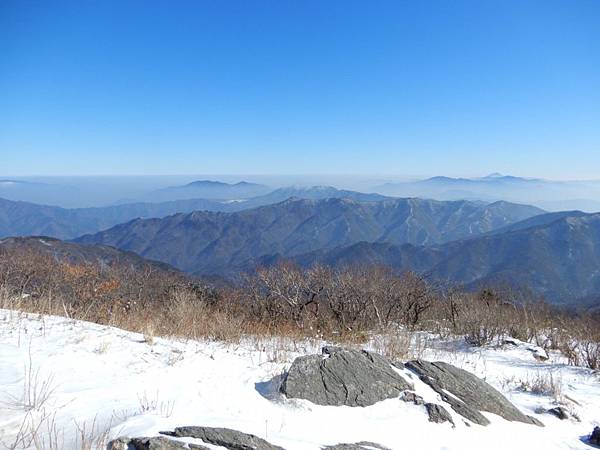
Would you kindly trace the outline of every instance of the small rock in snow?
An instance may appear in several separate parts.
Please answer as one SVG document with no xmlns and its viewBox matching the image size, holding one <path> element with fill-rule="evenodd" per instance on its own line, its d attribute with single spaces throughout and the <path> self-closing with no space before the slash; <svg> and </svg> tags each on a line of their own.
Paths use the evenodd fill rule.
<svg viewBox="0 0 600 450">
<path fill-rule="evenodd" d="M 569 419 L 570 416 L 566 408 L 565 408 L 561 406 L 557 406 L 559 407 L 552 408 L 548 410 L 546 412 L 555 416 L 561 420 L 564 420 Z"/>
<path fill-rule="evenodd" d="M 132 449 L 137 450 L 187 450 L 189 447 L 182 443 L 163 437 L 145 437 L 141 438 L 119 438 L 110 442 L 108 445 L 108 450 L 128 450 Z M 208 448 L 206 447 L 197 446 L 196 448 L 200 450 Z"/>
<path fill-rule="evenodd" d="M 271 444 L 265 440 L 254 435 L 227 428 L 218 428 L 195 426 L 187 426 L 185 427 L 178 427 L 172 432 L 160 432 L 163 434 L 176 437 L 188 437 L 200 439 L 206 443 L 224 447 L 229 450 L 284 450 L 283 448 Z"/>
<path fill-rule="evenodd" d="M 450 422 L 454 426 L 454 422 L 448 411 L 442 406 L 438 404 L 430 403 L 425 403 L 425 407 L 427 411 L 429 418 L 429 422 L 439 423 Z"/>
<path fill-rule="evenodd" d="M 375 443 L 363 441 L 362 442 L 347 444 L 349 443 L 338 444 L 331 446 L 322 447 L 325 450 L 390 450 L 388 448 Z"/>
<path fill-rule="evenodd" d="M 422 397 L 411 391 L 405 391 L 401 394 L 400 398 L 402 401 L 410 403 L 414 403 L 416 405 L 423 405 L 424 401 Z"/>
</svg>

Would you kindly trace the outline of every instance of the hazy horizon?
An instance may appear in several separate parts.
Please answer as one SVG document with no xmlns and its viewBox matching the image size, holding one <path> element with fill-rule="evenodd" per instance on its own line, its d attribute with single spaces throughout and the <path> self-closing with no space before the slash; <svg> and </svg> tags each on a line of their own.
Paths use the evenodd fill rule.
<svg viewBox="0 0 600 450">
<path fill-rule="evenodd" d="M 132 173 L 118 174 L 103 173 L 83 174 L 0 174 L 0 181 L 13 179 L 18 180 L 65 179 L 73 178 L 88 179 L 103 179 L 112 178 L 119 179 L 136 178 L 140 179 L 161 178 L 170 178 L 174 179 L 189 178 L 193 180 L 201 180 L 223 182 L 227 183 L 262 179 L 267 180 L 288 180 L 292 179 L 305 180 L 317 179 L 326 180 L 354 179 L 403 182 L 424 180 L 437 177 L 444 177 L 458 179 L 481 179 L 493 176 L 511 177 L 552 181 L 595 182 L 600 181 L 600 175 L 591 178 L 565 177 L 553 177 L 538 175 L 515 173 L 506 173 L 492 171 L 481 173 L 447 173 L 409 174 L 379 173 L 359 173 L 355 174 L 333 173 L 202 173 L 161 173 L 139 174 Z"/>
</svg>

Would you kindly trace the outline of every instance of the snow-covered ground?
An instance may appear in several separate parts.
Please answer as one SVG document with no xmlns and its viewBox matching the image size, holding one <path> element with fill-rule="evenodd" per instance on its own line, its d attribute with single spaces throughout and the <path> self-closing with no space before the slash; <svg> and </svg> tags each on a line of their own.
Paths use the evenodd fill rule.
<svg viewBox="0 0 600 450">
<path fill-rule="evenodd" d="M 152 343 L 146 342 L 142 335 L 104 326 L 57 317 L 41 317 L 0 310 L 0 448 L 10 448 L 24 424 L 41 423 L 40 417 L 46 417 L 37 433 L 41 438 L 29 448 L 79 448 L 75 435 L 99 434 L 107 430 L 110 438 L 121 436 L 147 436 L 179 426 L 191 425 L 227 427 L 255 434 L 287 449 L 318 449 L 325 445 L 347 442 L 370 441 L 395 449 L 590 449 L 582 440 L 600 420 L 600 377 L 588 370 L 566 366 L 560 356 L 553 354 L 548 361 L 538 361 L 524 345 L 508 346 L 502 349 L 470 349 L 459 342 L 437 342 L 436 348 L 426 350 L 423 356 L 430 360 L 443 360 L 475 373 L 499 389 L 524 412 L 544 421 L 545 428 L 510 422 L 486 413 L 492 422 L 490 426 L 467 425 L 455 415 L 455 425 L 429 423 L 424 407 L 392 399 L 364 408 L 317 406 L 306 401 L 288 400 L 280 396 L 271 380 L 281 374 L 294 358 L 302 354 L 319 352 L 320 342 L 295 343 L 277 339 L 266 340 L 250 339 L 238 345 L 210 342 L 183 341 L 155 338 Z M 550 374 L 562 385 L 562 397 L 582 421 L 560 420 L 548 414 L 536 414 L 536 409 L 555 406 L 553 398 L 524 391 L 519 386 Z M 440 401 L 426 385 L 415 379 L 416 391 L 428 400 Z M 26 384 L 32 385 L 27 393 L 37 392 L 38 399 L 23 399 Z M 50 394 L 46 400 L 43 392 L 45 387 Z M 49 435 L 58 445 L 51 447 Z"/>
</svg>

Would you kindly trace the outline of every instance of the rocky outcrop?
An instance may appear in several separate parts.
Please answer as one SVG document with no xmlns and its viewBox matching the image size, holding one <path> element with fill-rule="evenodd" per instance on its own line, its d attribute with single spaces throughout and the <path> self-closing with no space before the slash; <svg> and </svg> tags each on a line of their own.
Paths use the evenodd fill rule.
<svg viewBox="0 0 600 450">
<path fill-rule="evenodd" d="M 538 420 L 524 414 L 520 411 L 499 392 L 487 383 L 474 375 L 464 370 L 443 362 L 429 362 L 421 360 L 417 360 L 406 363 L 406 367 L 418 375 L 422 381 L 426 383 L 440 395 L 442 399 L 450 405 L 454 411 L 471 421 L 480 425 L 489 425 L 489 420 L 480 411 L 484 411 L 498 415 L 509 421 L 515 421 L 543 426 Z"/>
<path fill-rule="evenodd" d="M 195 426 L 187 426 L 185 427 L 177 427 L 173 432 L 161 432 L 166 435 L 177 437 L 187 437 L 199 439 L 206 443 L 223 447 L 229 450 L 284 450 L 283 448 L 271 444 L 263 439 L 251 434 L 244 433 L 236 430 L 225 428 L 218 428 Z"/>
<path fill-rule="evenodd" d="M 140 438 L 120 438 L 110 442 L 108 445 L 108 450 L 187 450 L 191 447 L 188 447 L 183 443 L 163 437 L 144 437 Z M 207 447 L 197 446 L 193 448 L 201 450 L 208 449 Z"/>
<path fill-rule="evenodd" d="M 356 443 L 346 443 L 323 447 L 324 450 L 391 450 L 388 448 L 372 442 L 363 441 Z"/>
<path fill-rule="evenodd" d="M 588 439 L 588 443 L 595 445 L 600 446 L 600 427 L 596 426 L 591 434 Z"/>
<path fill-rule="evenodd" d="M 281 386 L 281 392 L 289 398 L 305 399 L 319 405 L 346 406 L 358 407 L 368 406 L 383 400 L 390 398 L 398 397 L 401 392 L 413 388 L 406 380 L 393 369 L 389 361 L 382 356 L 371 352 L 334 347 L 324 347 L 321 355 L 311 355 L 299 357 L 294 361 L 285 377 Z"/>
<path fill-rule="evenodd" d="M 454 422 L 449 412 L 442 406 L 438 404 L 430 403 L 425 403 L 425 407 L 429 417 L 429 422 L 440 423 L 449 422 L 454 426 Z"/>
</svg>

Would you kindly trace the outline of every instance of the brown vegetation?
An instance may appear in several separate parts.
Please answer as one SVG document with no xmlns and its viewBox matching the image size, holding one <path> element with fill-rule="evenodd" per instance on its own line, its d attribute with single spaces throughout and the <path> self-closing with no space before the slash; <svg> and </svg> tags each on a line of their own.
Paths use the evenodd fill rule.
<svg viewBox="0 0 600 450">
<path fill-rule="evenodd" d="M 600 323 L 597 317 L 558 311 L 538 299 L 516 294 L 509 289 L 483 289 L 475 293 L 459 289 L 440 289 L 415 273 L 396 274 L 386 268 L 368 267 L 339 270 L 321 266 L 303 269 L 287 264 L 261 269 L 249 276 L 236 288 L 213 288 L 181 274 L 150 265 L 136 268 L 122 264 L 72 263 L 58 260 L 48 255 L 4 252 L 0 257 L 0 307 L 39 313 L 61 315 L 118 327 L 142 333 L 150 342 L 155 335 L 235 341 L 250 335 L 315 337 L 338 341 L 360 341 L 375 333 L 400 336 L 401 332 L 424 330 L 443 336 L 462 336 L 472 345 L 497 345 L 507 336 L 534 343 L 544 348 L 562 350 L 571 364 L 600 369 Z M 396 352 L 408 345 L 404 336 L 388 346 Z"/>
</svg>

